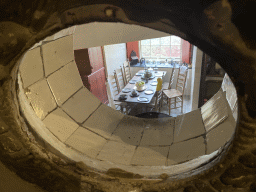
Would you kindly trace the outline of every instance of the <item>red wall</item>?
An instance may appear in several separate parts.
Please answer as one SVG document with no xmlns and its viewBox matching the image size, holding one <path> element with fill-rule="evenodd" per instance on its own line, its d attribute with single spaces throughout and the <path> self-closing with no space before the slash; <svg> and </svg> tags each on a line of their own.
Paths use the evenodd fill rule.
<svg viewBox="0 0 256 192">
<path fill-rule="evenodd" d="M 190 58 L 191 54 L 190 50 L 191 51 L 190 47 L 191 45 L 189 42 L 182 39 L 182 62 L 184 62 L 190 64 L 191 64 Z"/>
<path fill-rule="evenodd" d="M 131 58 L 130 55 L 133 50 L 135 51 L 138 58 L 140 58 L 139 55 L 139 42 L 137 41 L 133 41 L 135 42 L 130 42 L 126 43 L 127 49 L 127 56 L 131 62 Z"/>
</svg>

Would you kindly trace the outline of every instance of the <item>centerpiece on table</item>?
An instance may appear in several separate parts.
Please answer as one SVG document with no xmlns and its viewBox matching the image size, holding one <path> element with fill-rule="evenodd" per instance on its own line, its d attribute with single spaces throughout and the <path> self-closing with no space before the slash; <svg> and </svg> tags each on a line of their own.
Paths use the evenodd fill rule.
<svg viewBox="0 0 256 192">
<path fill-rule="evenodd" d="M 142 91 L 145 90 L 145 82 L 143 81 L 137 81 L 135 85 L 136 87 L 137 92 L 138 91 Z"/>
</svg>

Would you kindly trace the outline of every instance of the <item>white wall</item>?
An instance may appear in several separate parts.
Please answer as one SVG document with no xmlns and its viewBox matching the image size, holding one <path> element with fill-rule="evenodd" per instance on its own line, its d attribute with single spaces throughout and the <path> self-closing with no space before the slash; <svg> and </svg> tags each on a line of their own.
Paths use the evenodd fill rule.
<svg viewBox="0 0 256 192">
<path fill-rule="evenodd" d="M 122 23 L 109 23 L 95 22 L 93 23 L 76 26 L 74 37 L 74 49 L 80 49 L 93 47 L 100 46 L 115 44 L 130 42 L 145 39 L 160 37 L 165 36 L 169 36 L 169 34 L 161 32 L 141 26 L 124 24 Z"/>
<path fill-rule="evenodd" d="M 198 108 L 198 104 L 199 92 L 201 76 L 201 71 L 202 59 L 203 53 L 200 49 L 195 46 L 194 45 L 193 51 L 192 66 L 192 70 L 191 87 L 191 102 L 192 102 L 191 106 L 192 106 L 191 110 L 194 110 Z"/>
<path fill-rule="evenodd" d="M 107 71 L 108 75 L 113 75 L 114 70 L 121 67 L 126 60 L 127 58 L 126 48 L 126 44 L 125 43 L 121 43 L 121 44 L 108 45 L 104 46 L 105 59 L 107 67 Z"/>
<path fill-rule="evenodd" d="M 127 59 L 126 44 L 127 43 L 122 43 L 120 44 L 108 45 L 104 46 L 104 54 L 106 65 L 108 77 L 113 75 L 114 70 L 121 67 L 126 60 Z M 113 94 L 112 96 L 113 89 L 110 84 L 107 83 L 107 90 L 109 101 L 111 107 L 115 108 L 114 102 L 113 99 Z"/>
</svg>

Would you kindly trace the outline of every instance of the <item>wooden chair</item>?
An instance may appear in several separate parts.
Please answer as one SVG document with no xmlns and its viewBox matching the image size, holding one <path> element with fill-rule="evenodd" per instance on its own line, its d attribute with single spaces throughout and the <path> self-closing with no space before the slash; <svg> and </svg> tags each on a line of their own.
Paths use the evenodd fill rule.
<svg viewBox="0 0 256 192">
<path fill-rule="evenodd" d="M 164 82 L 163 85 L 163 90 L 171 89 L 171 85 L 173 81 L 173 76 L 175 68 L 172 69 L 174 70 L 172 70 L 169 82 Z"/>
<path fill-rule="evenodd" d="M 170 116 L 171 109 L 175 109 L 181 107 L 181 113 L 183 113 L 183 98 L 185 87 L 187 76 L 188 69 L 187 66 L 184 65 L 179 68 L 179 69 L 176 86 L 176 88 L 174 89 L 163 90 L 163 92 L 166 98 L 167 98 L 167 102 L 169 109 L 169 114 Z M 178 103 L 181 103 L 180 106 L 177 106 Z M 175 101 L 173 102 L 172 103 L 172 98 Z M 171 106 L 174 105 L 174 107 Z"/>
<path fill-rule="evenodd" d="M 150 111 L 160 112 L 161 110 L 163 98 L 162 95 L 163 97 L 163 90 L 159 90 L 161 91 L 157 91 L 156 90 L 155 95 L 152 101 L 148 104 L 147 109 L 148 109 L 149 107 Z"/>
<path fill-rule="evenodd" d="M 114 70 L 114 74 L 113 76 L 109 76 L 109 81 L 111 86 L 111 90 L 113 97 L 117 96 L 120 92 L 120 89 L 116 73 Z M 127 103 L 116 101 L 114 101 L 114 102 L 116 109 L 116 110 L 120 110 L 122 113 L 127 114 L 128 114 L 128 110 L 129 106 L 127 106 Z"/>
<path fill-rule="evenodd" d="M 130 64 L 127 60 L 126 62 L 124 62 L 123 66 L 123 70 L 126 84 L 131 80 L 132 76 L 131 75 Z"/>
<path fill-rule="evenodd" d="M 117 84 L 118 90 L 118 92 L 122 92 L 120 91 L 125 87 L 126 83 L 125 82 L 125 78 L 123 74 L 122 68 L 118 69 L 117 68 L 114 72 L 114 77 Z"/>
</svg>

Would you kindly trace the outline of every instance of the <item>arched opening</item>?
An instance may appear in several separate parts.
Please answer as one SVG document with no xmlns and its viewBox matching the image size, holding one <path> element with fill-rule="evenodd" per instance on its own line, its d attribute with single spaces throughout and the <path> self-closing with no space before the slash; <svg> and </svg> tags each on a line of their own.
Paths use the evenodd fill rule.
<svg viewBox="0 0 256 192">
<path fill-rule="evenodd" d="M 164 9 L 161 15 L 164 21 L 156 22 L 160 17 L 152 18 L 149 13 L 146 17 L 139 17 L 136 11 L 133 13 L 130 8 L 125 9 L 130 18 L 128 19 L 123 15 L 122 9 L 104 5 L 96 6 L 92 5 L 95 14 L 87 14 L 92 12 L 81 11 L 84 7 L 80 7 L 73 12 L 63 12 L 63 10 L 68 10 L 69 6 L 62 4 L 59 9 L 61 16 L 55 14 L 48 20 L 49 14 L 45 17 L 43 17 L 44 21 L 38 26 L 36 21 L 22 23 L 20 19 L 16 20 L 12 17 L 9 19 L 27 27 L 28 23 L 35 27 L 36 32 L 43 31 L 34 36 L 30 42 L 27 35 L 22 39 L 29 42 L 25 46 L 24 41 L 21 45 L 10 47 L 10 51 L 4 51 L 4 55 L 11 56 L 6 59 L 6 65 L 1 65 L 1 67 L 8 65 L 11 70 L 19 55 L 8 64 L 11 59 L 24 47 L 23 51 L 31 47 L 33 43 L 51 33 L 67 26 L 101 19 L 107 21 L 111 20 L 110 17 L 117 17 L 116 21 L 120 20 L 127 23 L 133 23 L 140 24 L 160 30 L 175 34 L 190 40 L 219 61 L 223 59 L 220 63 L 227 71 L 239 89 L 240 105 L 242 112 L 242 122 L 239 126 L 239 134 L 236 134 L 236 138 L 227 155 L 219 158 L 223 161 L 212 169 L 205 168 L 198 170 L 199 176 L 194 179 L 189 178 L 187 181 L 181 180 L 177 181 L 177 188 L 181 188 L 185 191 L 198 189 L 205 191 L 214 188 L 218 190 L 226 189 L 243 188 L 254 190 L 255 186 L 250 176 L 248 169 L 253 165 L 246 161 L 246 157 L 253 159 L 254 149 L 248 147 L 248 143 L 253 143 L 254 131 L 252 127 L 254 123 L 251 118 L 254 110 L 249 104 L 254 104 L 253 97 L 254 94 L 251 87 L 254 83 L 253 76 L 253 59 L 255 54 L 252 54 L 253 50 L 248 45 L 248 40 L 244 43 L 245 32 L 242 38 L 239 36 L 239 32 L 244 32 L 241 28 L 237 29 L 233 24 L 230 17 L 222 17 L 223 13 L 218 15 L 225 19 L 226 29 L 222 23 L 214 23 L 214 19 L 211 26 L 206 26 L 208 21 L 217 17 L 216 10 L 227 10 L 224 12 L 231 16 L 231 5 L 227 2 L 217 2 L 220 9 L 215 9 L 211 7 L 203 13 L 202 10 L 212 3 L 201 5 L 192 9 L 186 9 L 187 13 L 193 13 L 184 16 L 178 11 L 169 18 L 165 12 L 169 9 Z M 50 168 L 55 167 L 53 172 L 45 171 L 44 174 L 50 174 L 55 176 L 53 188 L 62 191 L 69 190 L 68 186 L 72 185 L 70 180 L 61 176 L 65 175 L 69 177 L 73 176 L 64 171 L 59 166 L 56 170 L 56 164 L 49 161 L 50 157 L 43 156 L 41 148 L 36 151 L 32 136 L 28 134 L 29 138 L 22 135 L 20 129 L 25 132 L 23 121 L 19 116 L 15 98 L 16 95 L 14 90 L 15 84 L 9 78 L 1 80 L 1 96 L 1 104 L 4 103 L 1 114 L 4 120 L 8 124 L 1 127 L 1 145 L 7 146 L 2 140 L 6 138 L 19 138 L 19 142 L 23 145 L 22 148 L 10 148 L 18 151 L 11 151 L 8 147 L 1 148 L 1 150 L 14 169 L 19 170 L 19 175 L 27 180 L 32 181 L 36 183 L 36 177 L 41 178 L 37 171 L 42 161 L 46 161 Z M 86 179 L 85 185 L 92 191 L 110 188 L 100 182 L 96 184 Z M 142 190 L 146 191 L 159 190 L 164 189 L 157 186 L 150 185 L 150 187 L 141 186 Z M 166 188 L 168 182 L 165 175 L 162 180 Z M 182 10 L 183 5 L 177 3 L 177 10 Z M 16 79 L 15 69 L 11 76 Z M 121 186 L 111 180 L 113 185 L 120 187 Z M 240 69 L 246 69 L 248 75 L 241 71 Z M 133 187 L 127 187 L 127 191 L 135 189 Z M 6 77 L 6 73 L 1 73 L 2 78 Z M 237 172 L 237 170 L 243 170 L 242 175 Z M 49 177 L 44 177 L 45 181 L 50 181 Z M 175 24 L 171 27 L 171 22 L 172 18 Z M 23 158 L 19 164 L 17 158 Z M 208 170 L 209 172 L 205 174 L 202 170 Z M 65 164 L 66 168 L 74 167 Z M 38 185 L 43 186 L 44 185 L 37 181 Z M 169 184 L 168 189 L 174 189 Z M 22 168 L 22 165 L 32 165 L 28 166 Z M 80 18 L 85 12 L 87 15 Z M 72 178 L 80 183 L 79 179 Z M 140 187 L 137 184 L 135 191 Z M 159 7 L 155 7 L 157 10 L 162 9 Z M 18 47 L 18 49 L 13 50 L 13 47 Z M 55 21 L 58 25 L 52 25 Z M 4 49 L 9 48 L 5 44 Z M 231 36 L 224 36 L 227 34 L 231 34 Z M 11 55 L 8 53 L 12 51 L 14 51 Z M 60 172 L 60 175 L 53 173 Z M 35 17 L 37 21 L 40 17 Z M 243 66 L 238 64 L 243 62 Z M 186 176 L 191 176 L 189 172 Z M 243 182 L 244 177 L 247 182 Z M 34 159 L 37 163 L 33 164 Z M 203 15 L 202 21 L 200 15 Z M 30 172 L 26 171 L 25 169 L 32 171 Z M 86 17 L 86 21 L 82 20 Z M 252 135 L 251 139 L 248 135 Z M 57 150 L 54 154 L 58 154 Z M 212 174 L 211 178 L 208 174 Z M 207 178 L 203 178 L 206 174 Z M 12 139 L 12 142 L 17 140 Z M 45 24 L 44 28 L 41 26 Z M 232 43 L 230 39 L 234 40 Z M 15 155 L 22 154 L 21 156 Z M 50 31 L 44 31 L 46 29 Z"/>
<path fill-rule="evenodd" d="M 59 154 L 67 161 L 81 161 L 96 170 L 105 172 L 117 168 L 137 174 L 139 178 L 157 178 L 164 173 L 170 177 L 174 175 L 195 169 L 217 157 L 232 139 L 236 126 L 237 109 L 235 105 L 237 101 L 235 88 L 225 71 L 221 67 L 211 69 L 209 64 L 202 59 L 207 56 L 194 45 L 193 55 L 189 43 L 176 36 L 167 36 L 163 33 L 146 28 L 131 26 L 123 24 L 114 24 L 94 23 L 69 28 L 59 32 L 34 45 L 21 59 L 18 75 L 19 93 L 19 100 L 23 113 L 33 132 L 46 149 Z M 131 31 L 135 31 L 141 36 L 158 37 L 151 39 L 141 39 L 131 42 L 128 33 L 123 40 L 118 39 L 110 40 L 116 36 L 121 36 L 119 28 Z M 182 97 L 184 103 L 171 104 L 167 103 L 180 99 L 174 97 L 169 100 L 169 90 L 178 90 L 178 86 L 184 86 Z M 127 56 L 131 45 L 142 57 L 149 56 L 143 61 L 133 64 L 132 57 Z M 132 89 L 136 89 L 136 82 L 131 81 L 143 81 L 148 88 L 136 91 L 139 96 L 131 96 Z M 208 90 L 204 90 L 204 105 L 199 107 L 199 96 L 202 82 L 207 83 Z M 108 30 L 113 32 L 105 39 L 108 43 L 115 42 L 119 44 L 104 45 L 102 41 L 98 41 Z M 105 28 L 104 32 L 85 37 L 83 32 L 94 31 L 98 28 Z M 158 78 L 167 83 L 167 87 L 163 90 L 164 82 L 162 88 L 157 91 L 157 83 L 153 84 Z M 165 114 L 162 118 L 152 117 L 152 107 L 156 113 Z M 151 76 L 147 79 L 140 71 L 150 71 Z M 155 102 L 159 90 L 162 94 L 159 103 Z M 119 96 L 124 94 L 129 97 L 125 100 L 120 100 Z M 148 103 L 138 100 L 143 97 L 149 99 Z M 203 69 L 207 75 L 203 77 Z M 176 109 L 168 109 L 177 105 Z M 181 73 L 184 66 L 186 71 Z M 186 58 L 188 63 L 182 62 Z M 145 93 L 151 90 L 152 94 Z M 124 72 L 126 65 L 128 71 Z M 187 58 L 182 56 L 188 54 Z M 188 44 L 188 48 L 183 45 Z M 215 81 L 210 80 L 215 77 Z"/>
</svg>

